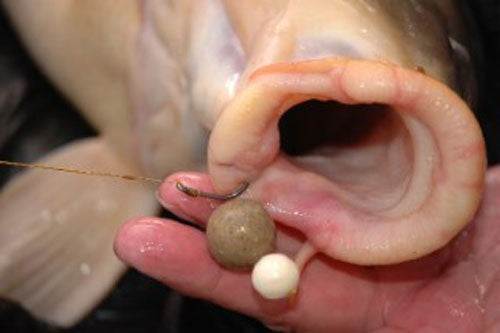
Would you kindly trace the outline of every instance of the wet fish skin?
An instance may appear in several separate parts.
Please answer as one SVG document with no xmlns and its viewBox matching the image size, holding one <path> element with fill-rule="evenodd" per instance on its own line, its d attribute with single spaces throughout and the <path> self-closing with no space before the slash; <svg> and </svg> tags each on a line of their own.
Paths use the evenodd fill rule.
<svg viewBox="0 0 500 333">
<path fill-rule="evenodd" d="M 262 98 L 260 84 L 277 82 L 292 89 L 309 88 L 313 82 L 331 84 L 324 77 L 329 70 L 342 67 L 351 59 L 355 69 L 411 69 L 399 71 L 410 77 L 421 79 L 438 91 L 440 96 L 459 104 L 454 94 L 426 77 L 432 77 L 458 92 L 468 102 L 474 96 L 473 63 L 466 34 L 458 14 L 459 9 L 451 1 L 412 1 L 380 0 L 376 1 L 278 0 L 238 1 L 234 0 L 130 1 L 4 0 L 3 4 L 29 50 L 49 77 L 99 131 L 101 136 L 94 144 L 97 151 L 112 151 L 127 169 L 159 177 L 181 170 L 206 169 L 207 163 L 214 165 L 222 146 L 229 152 L 241 138 L 254 140 L 243 133 L 254 125 L 248 118 L 241 116 L 240 133 L 230 131 L 239 125 L 227 120 L 228 110 L 237 111 L 243 96 L 255 88 L 257 99 Z M 119 267 L 105 276 L 106 287 L 96 281 L 92 288 L 100 290 L 86 298 L 60 300 L 51 298 L 50 289 L 41 289 L 37 301 L 16 297 L 38 316 L 62 325 L 70 325 L 83 316 L 104 294 L 123 269 Z M 268 180 L 283 170 L 271 167 L 266 169 L 264 161 L 256 161 L 257 166 L 250 165 L 251 172 L 255 171 L 254 194 L 270 184 L 287 190 L 285 179 L 276 185 Z M 365 264 L 403 260 L 399 258 L 370 256 L 370 251 L 383 250 L 380 242 L 366 245 L 364 249 L 354 248 L 351 252 L 367 250 L 364 261 L 343 256 L 343 260 Z M 49 204 L 41 188 L 36 192 L 37 202 L 12 202 L 10 197 L 3 197 L 4 203 L 30 207 L 29 213 L 35 216 Z M 472 117 L 462 116 L 469 111 L 460 103 L 459 120 L 466 119 L 477 150 L 469 155 L 475 161 L 481 159 L 481 145 Z M 303 230 L 315 247 L 319 247 L 316 235 L 321 231 L 312 220 L 309 229 Z M 473 211 L 476 190 L 482 186 L 480 180 L 473 179 L 474 193 L 470 199 L 466 194 L 467 215 Z M 145 200 L 144 207 L 136 208 L 138 214 L 153 214 L 152 202 Z M 84 186 L 66 189 L 73 193 L 82 192 L 81 199 L 93 190 Z M 6 267 L 30 269 L 29 262 L 18 261 Z M 322 250 L 333 257 L 338 253 L 324 242 Z M 443 238 L 449 237 L 456 229 L 442 230 Z M 314 182 L 300 174 L 305 184 L 302 190 Z M 110 228 L 121 224 L 121 218 L 109 222 Z M 207 147 L 210 133 L 214 132 L 211 149 Z M 267 96 L 262 105 L 269 105 L 273 96 Z M 112 240 L 108 237 L 100 245 L 109 246 Z M 314 70 L 318 73 L 318 80 L 311 79 Z M 44 274 L 57 274 L 48 267 Z M 425 77 L 416 75 L 415 70 L 426 73 Z M 73 241 L 74 248 L 81 248 L 81 243 Z M 42 306 L 51 302 L 56 305 L 49 308 Z M 355 244 L 358 233 L 349 239 Z M 89 209 L 82 203 L 78 211 Z M 55 310 L 71 308 L 70 313 Z M 348 237 L 334 244 L 345 244 Z M 252 112 L 259 108 L 249 103 Z M 290 205 L 294 200 L 289 200 L 281 205 Z M 85 290 L 78 290 L 79 295 L 86 295 Z M 77 196 L 73 202 L 84 202 Z M 224 119 L 225 132 L 220 130 Z M 281 216 L 285 223 L 292 223 Z"/>
</svg>

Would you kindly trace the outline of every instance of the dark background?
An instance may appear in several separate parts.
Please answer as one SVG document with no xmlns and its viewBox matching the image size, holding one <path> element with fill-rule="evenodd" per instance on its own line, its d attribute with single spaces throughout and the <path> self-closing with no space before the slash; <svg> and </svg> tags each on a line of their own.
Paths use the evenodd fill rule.
<svg viewBox="0 0 500 333">
<path fill-rule="evenodd" d="M 145 332 L 197 332 L 201 331 L 224 332 L 268 332 L 263 326 L 249 318 L 231 312 L 206 302 L 184 296 L 131 269 L 122 279 L 107 299 L 85 319 L 72 329 L 63 330 L 54 328 L 37 321 L 17 305 L 0 299 L 0 332 L 122 332 L 126 333 Z M 93 130 L 54 89 L 35 67 L 23 49 L 2 13 L 0 14 L 0 158 L 21 161 L 31 161 L 42 156 L 53 148 L 76 138 L 94 135 Z M 500 0 L 477 0 L 468 2 L 477 21 L 478 33 L 477 39 L 482 43 L 483 63 L 480 75 L 480 93 L 477 114 L 486 138 L 490 166 L 500 164 Z M 0 186 L 19 169 L 0 167 Z"/>
</svg>

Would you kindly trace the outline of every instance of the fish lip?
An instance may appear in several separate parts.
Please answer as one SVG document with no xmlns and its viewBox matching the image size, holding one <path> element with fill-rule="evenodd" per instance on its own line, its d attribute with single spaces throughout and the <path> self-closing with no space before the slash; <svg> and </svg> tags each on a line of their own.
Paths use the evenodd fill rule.
<svg viewBox="0 0 500 333">
<path fill-rule="evenodd" d="M 220 115 L 209 140 L 208 155 L 208 166 L 216 190 L 228 191 L 243 182 L 257 178 L 260 171 L 272 162 L 279 152 L 279 134 L 277 128 L 278 120 L 290 107 L 310 99 L 331 100 L 350 105 L 359 103 L 372 104 L 378 103 L 392 106 L 403 114 L 408 114 L 416 118 L 430 128 L 440 145 L 439 150 L 443 155 L 458 148 L 450 139 L 450 135 L 458 135 L 457 139 L 462 146 L 476 147 L 478 156 L 483 154 L 484 143 L 480 128 L 468 106 L 447 86 L 417 71 L 378 61 L 346 59 L 341 57 L 292 63 L 279 63 L 263 67 L 249 75 L 247 84 Z M 472 178 L 469 172 L 464 178 L 468 180 Z M 425 108 L 436 110 L 434 114 Z M 231 178 L 231 173 L 239 174 Z"/>
<path fill-rule="evenodd" d="M 484 142 L 478 124 L 469 108 L 461 98 L 445 85 L 419 72 L 392 64 L 373 61 L 336 58 L 308 62 L 274 64 L 260 69 L 250 75 L 247 84 L 220 116 L 210 138 L 208 156 L 209 172 L 216 190 L 224 192 L 245 181 L 252 181 L 263 189 L 254 191 L 256 197 L 272 203 L 273 199 L 266 195 L 265 185 L 273 183 L 266 178 L 275 167 L 281 157 L 277 125 L 281 116 L 292 106 L 309 99 L 331 99 L 344 104 L 367 103 L 377 103 L 389 105 L 403 114 L 418 120 L 429 131 L 438 157 L 429 163 L 428 173 L 414 178 L 426 180 L 429 190 L 422 194 L 420 199 L 391 216 L 377 217 L 381 227 L 374 227 L 369 237 L 361 236 L 360 227 L 351 223 L 355 214 L 340 221 L 331 221 L 343 229 L 343 238 L 339 239 L 337 227 L 334 234 L 327 228 L 311 228 L 305 234 L 317 248 L 333 257 L 360 264 L 384 264 L 400 262 L 422 256 L 435 250 L 449 241 L 470 221 L 479 204 L 484 181 L 485 163 Z M 416 223 L 425 224 L 418 236 L 413 236 L 410 229 L 403 226 Z M 297 227 L 297 220 L 282 214 L 282 222 Z M 426 218 L 430 220 L 441 219 L 434 228 L 422 221 Z M 425 165 L 425 153 L 419 152 L 421 156 L 419 170 L 423 170 Z M 412 197 L 417 195 L 421 184 L 412 186 Z M 334 204 L 340 199 L 334 194 L 329 197 Z M 308 225 L 314 225 L 314 219 L 318 217 L 306 218 Z M 399 221 L 402 227 L 394 228 L 394 221 Z M 290 193 L 282 193 L 281 198 L 288 198 Z M 292 174 L 286 182 L 295 182 Z M 415 242 L 419 244 L 418 249 L 411 249 Z M 350 209 L 343 209 L 342 213 L 348 213 Z M 382 241 L 385 237 L 392 241 Z M 390 235 L 392 227 L 394 236 Z"/>
</svg>

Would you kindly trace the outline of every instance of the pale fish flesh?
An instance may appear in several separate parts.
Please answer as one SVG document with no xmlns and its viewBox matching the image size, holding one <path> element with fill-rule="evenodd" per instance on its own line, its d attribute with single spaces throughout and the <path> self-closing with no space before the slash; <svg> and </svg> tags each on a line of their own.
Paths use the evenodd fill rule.
<svg viewBox="0 0 500 333">
<path fill-rule="evenodd" d="M 421 257 L 443 246 L 468 223 L 479 205 L 484 178 L 485 158 L 483 138 L 470 106 L 475 96 L 474 55 L 459 8 L 453 1 L 348 0 L 173 0 L 116 1 L 4 0 L 3 4 L 30 52 L 54 83 L 100 132 L 99 138 L 75 143 L 51 154 L 45 161 L 163 177 L 180 170 L 208 170 L 216 190 L 227 191 L 250 180 L 252 193 L 267 205 L 277 222 L 303 232 L 310 247 L 338 260 L 365 265 L 390 264 Z M 0 294 L 18 301 L 40 318 L 59 325 L 71 325 L 80 319 L 103 297 L 124 269 L 113 256 L 111 246 L 115 229 L 127 218 L 154 213 L 157 208 L 151 187 L 119 184 L 30 171 L 10 183 L 0 194 Z"/>
</svg>

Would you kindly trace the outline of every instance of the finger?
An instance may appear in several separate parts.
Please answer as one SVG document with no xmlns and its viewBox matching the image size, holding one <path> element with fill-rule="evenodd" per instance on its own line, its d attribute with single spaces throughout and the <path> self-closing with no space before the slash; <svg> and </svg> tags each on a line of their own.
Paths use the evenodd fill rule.
<svg viewBox="0 0 500 333">
<path fill-rule="evenodd" d="M 184 173 L 177 173 L 167 178 L 160 187 L 157 193 L 158 199 L 164 207 L 174 214 L 186 220 L 194 223 L 202 227 L 206 226 L 207 221 L 214 209 L 222 203 L 222 201 L 215 200 L 199 197 L 190 197 L 176 188 L 177 181 L 187 186 L 206 192 L 212 192 L 213 190 L 209 176 L 202 173 Z M 278 230 L 276 240 L 277 247 L 284 253 L 294 258 L 298 250 L 305 241 L 304 236 L 296 230 L 282 225 L 277 225 Z M 247 197 L 252 193 L 243 193 L 241 197 Z"/>
<path fill-rule="evenodd" d="M 194 223 L 204 228 L 210 215 L 216 207 L 222 203 L 221 201 L 209 199 L 201 197 L 192 197 L 180 191 L 175 185 L 179 182 L 190 187 L 206 192 L 212 192 L 213 190 L 208 175 L 200 173 L 183 173 L 174 174 L 167 178 L 158 189 L 157 197 L 162 206 L 174 214 L 186 220 Z"/>
<path fill-rule="evenodd" d="M 191 227 L 172 221 L 152 217 L 139 219 L 126 223 L 119 231 L 115 240 L 114 248 L 116 253 L 123 261 L 142 272 L 183 293 L 196 297 L 212 301 L 226 307 L 254 316 L 258 316 L 262 305 L 262 301 L 252 288 L 249 272 L 236 272 L 223 269 L 212 259 L 207 250 L 206 240 L 203 233 Z M 272 302 L 271 307 L 273 308 L 282 306 L 282 302 Z"/>
<path fill-rule="evenodd" d="M 223 269 L 209 255 L 205 238 L 203 232 L 188 226 L 172 221 L 156 218 L 143 218 L 126 223 L 119 231 L 115 241 L 115 251 L 122 260 L 144 273 L 181 292 L 191 296 L 208 300 L 230 309 L 255 317 L 270 325 L 300 328 L 313 327 L 324 331 L 326 326 L 333 324 L 337 327 L 347 328 L 358 321 L 360 309 L 366 309 L 367 303 L 371 298 L 372 288 L 362 269 L 332 261 L 323 257 L 313 260 L 302 273 L 298 296 L 293 304 L 288 300 L 271 301 L 263 299 L 253 290 L 249 272 L 236 272 Z M 281 233 L 286 237 L 291 237 L 293 243 L 297 242 L 293 234 Z M 332 303 L 335 309 L 332 313 Z"/>
</svg>

